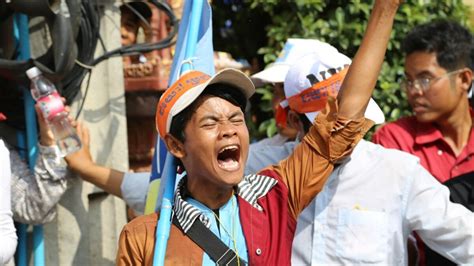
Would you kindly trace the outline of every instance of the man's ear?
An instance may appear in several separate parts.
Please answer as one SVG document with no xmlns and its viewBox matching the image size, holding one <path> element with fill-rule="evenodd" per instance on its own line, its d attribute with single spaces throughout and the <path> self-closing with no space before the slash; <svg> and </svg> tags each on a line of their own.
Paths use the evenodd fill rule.
<svg viewBox="0 0 474 266">
<path fill-rule="evenodd" d="M 169 152 L 175 157 L 179 159 L 183 158 L 186 154 L 185 155 L 184 145 L 182 142 L 173 136 L 169 134 L 167 134 L 164 139 L 164 141 L 166 145 Z"/>
<path fill-rule="evenodd" d="M 294 128 L 299 132 L 304 132 L 304 127 L 303 122 L 302 122 L 298 113 L 292 110 L 289 110 L 287 116 L 287 122 L 290 127 Z"/>
<path fill-rule="evenodd" d="M 472 79 L 473 74 L 471 69 L 469 68 L 464 68 L 460 76 L 461 78 L 461 83 L 462 89 L 468 92 L 472 85 Z"/>
</svg>

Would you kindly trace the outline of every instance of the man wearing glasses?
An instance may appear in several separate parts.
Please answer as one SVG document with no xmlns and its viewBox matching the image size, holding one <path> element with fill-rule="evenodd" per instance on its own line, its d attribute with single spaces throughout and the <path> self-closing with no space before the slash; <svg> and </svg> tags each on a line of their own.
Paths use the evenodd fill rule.
<svg viewBox="0 0 474 266">
<path fill-rule="evenodd" d="M 474 154 L 474 132 L 472 128 L 472 118 L 474 114 L 470 108 L 468 98 L 472 83 L 472 69 L 474 49 L 473 38 L 468 30 L 454 22 L 440 21 L 421 25 L 416 27 L 408 34 L 403 43 L 403 47 L 405 54 L 405 80 L 400 84 L 406 93 L 410 105 L 413 111 L 413 116 L 402 118 L 383 127 L 374 134 L 373 141 L 389 148 L 395 148 L 413 154 L 420 158 L 421 163 L 436 179 L 450 188 L 451 194 L 451 200 L 463 204 L 472 211 L 474 207 L 474 160 L 470 160 Z M 421 265 L 449 265 L 445 259 L 432 251 L 419 245 L 419 257 Z"/>
</svg>

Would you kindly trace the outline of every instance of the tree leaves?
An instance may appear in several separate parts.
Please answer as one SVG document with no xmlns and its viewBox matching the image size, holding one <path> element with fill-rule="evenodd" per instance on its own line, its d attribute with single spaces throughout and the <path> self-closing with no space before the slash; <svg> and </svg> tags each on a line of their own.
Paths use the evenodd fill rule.
<svg viewBox="0 0 474 266">
<path fill-rule="evenodd" d="M 260 7 L 271 15 L 271 24 L 267 26 L 268 46 L 260 49 L 259 53 L 264 54 L 264 59 L 267 64 L 274 61 L 288 37 L 313 38 L 330 43 L 349 57 L 353 57 L 361 41 L 372 6 L 371 1 L 353 0 L 300 0 L 288 1 L 266 0 L 248 0 L 252 8 Z M 399 88 L 399 81 L 403 76 L 403 66 L 404 56 L 401 51 L 401 43 L 405 35 L 416 25 L 439 19 L 448 19 L 457 21 L 464 25 L 468 25 L 469 9 L 459 0 L 447 0 L 443 1 L 425 0 L 407 0 L 401 6 L 396 17 L 391 40 L 386 55 L 386 61 L 382 68 L 377 86 L 374 94 L 374 98 L 384 111 L 387 120 L 391 121 L 410 113 L 409 107 L 404 94 Z M 260 127 L 274 127 L 271 122 L 261 123 Z M 266 130 L 269 135 L 274 130 Z"/>
</svg>

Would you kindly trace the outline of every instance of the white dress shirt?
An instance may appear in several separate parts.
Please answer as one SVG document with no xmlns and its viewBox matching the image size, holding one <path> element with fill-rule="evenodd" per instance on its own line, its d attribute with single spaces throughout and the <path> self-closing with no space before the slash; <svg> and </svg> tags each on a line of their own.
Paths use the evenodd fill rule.
<svg viewBox="0 0 474 266">
<path fill-rule="evenodd" d="M 474 214 L 461 205 L 449 202 L 449 190 L 442 185 L 423 168 L 416 157 L 397 150 L 387 149 L 367 141 L 361 141 L 356 147 L 348 160 L 334 170 L 323 189 L 299 217 L 293 245 L 292 264 L 296 265 L 363 264 L 392 265 L 407 265 L 407 253 L 406 246 L 408 235 L 415 230 L 428 246 L 459 264 L 474 264 Z"/>
<path fill-rule="evenodd" d="M 262 169 L 267 166 L 274 164 L 287 157 L 291 154 L 296 146 L 300 142 L 293 141 L 288 142 L 276 145 L 267 145 L 259 142 L 249 145 L 249 151 L 247 161 L 245 166 L 244 175 L 253 174 L 257 173 Z"/>
<path fill-rule="evenodd" d="M 17 244 L 17 238 L 12 216 L 10 201 L 11 176 L 9 152 L 5 146 L 3 140 L 0 139 L 0 266 L 5 264 L 13 257 Z"/>
</svg>

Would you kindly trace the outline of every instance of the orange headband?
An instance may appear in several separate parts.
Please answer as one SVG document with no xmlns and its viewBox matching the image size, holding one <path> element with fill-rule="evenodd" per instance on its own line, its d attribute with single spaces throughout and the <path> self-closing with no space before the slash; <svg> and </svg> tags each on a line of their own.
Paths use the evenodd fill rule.
<svg viewBox="0 0 474 266">
<path fill-rule="evenodd" d="M 287 99 L 290 107 L 294 110 L 299 113 L 306 113 L 318 111 L 324 108 L 327 102 L 328 96 L 336 97 L 348 70 L 348 68 L 346 68 L 341 71 L 333 75 L 329 78 L 315 84 L 309 88 L 302 91 L 298 94 L 292 96 Z"/>
<path fill-rule="evenodd" d="M 167 122 L 173 118 L 169 116 L 173 107 L 179 99 L 191 89 L 199 85 L 204 83 L 212 77 L 204 73 L 197 71 L 190 71 L 182 76 L 165 91 L 161 97 L 157 105 L 156 112 L 156 126 L 159 133 L 162 138 L 167 134 L 169 129 L 168 127 L 171 121 Z"/>
</svg>

